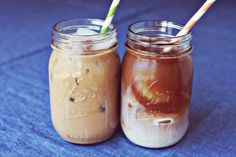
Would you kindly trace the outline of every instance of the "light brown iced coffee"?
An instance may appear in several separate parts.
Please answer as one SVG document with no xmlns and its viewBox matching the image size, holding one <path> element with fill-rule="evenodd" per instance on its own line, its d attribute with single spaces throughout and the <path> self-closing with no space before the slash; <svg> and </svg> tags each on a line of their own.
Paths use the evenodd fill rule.
<svg viewBox="0 0 236 157">
<path fill-rule="evenodd" d="M 50 93 L 51 109 L 51 116 L 54 127 L 61 137 L 67 141 L 80 144 L 88 144 L 97 143 L 105 140 L 112 136 L 119 122 L 119 110 L 118 106 L 119 100 L 119 85 L 120 73 L 119 75 L 120 62 L 119 57 L 116 51 L 117 46 L 115 30 L 112 25 L 109 32 L 102 37 L 95 32 L 99 31 L 102 21 L 98 20 L 70 20 L 58 24 L 53 28 L 59 30 L 53 34 L 54 40 L 52 44 L 53 50 L 50 58 L 49 67 Z M 85 24 L 84 28 L 79 28 L 71 34 L 72 26 Z M 58 32 L 60 32 L 59 35 L 66 34 L 67 39 L 63 36 L 58 43 Z M 95 31 L 92 31 L 90 27 L 92 24 L 88 22 L 93 22 L 93 28 Z"/>
</svg>

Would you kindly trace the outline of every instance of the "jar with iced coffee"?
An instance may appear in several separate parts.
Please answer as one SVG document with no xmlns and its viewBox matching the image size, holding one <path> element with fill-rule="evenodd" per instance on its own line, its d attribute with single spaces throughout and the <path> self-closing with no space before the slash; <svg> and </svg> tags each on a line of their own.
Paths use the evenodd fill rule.
<svg viewBox="0 0 236 157">
<path fill-rule="evenodd" d="M 175 37 L 176 34 L 181 30 L 183 26 L 176 23 L 165 21 L 142 21 L 130 25 L 128 31 L 126 45 L 127 51 L 124 57 L 122 65 L 122 90 L 121 123 L 123 131 L 129 140 L 138 145 L 151 148 L 160 148 L 172 145 L 178 142 L 184 135 L 188 127 L 189 121 L 188 117 L 192 86 L 193 74 L 193 65 L 190 53 L 192 49 L 191 42 L 191 32 L 183 36 Z"/>
<path fill-rule="evenodd" d="M 110 25 L 107 33 L 100 35 L 99 33 L 104 21 L 96 19 L 77 19 L 60 22 L 53 27 L 53 40 L 51 45 L 53 49 L 49 63 L 49 77 L 50 91 L 51 113 L 51 117 L 54 128 L 63 139 L 70 142 L 78 144 L 91 144 L 101 142 L 111 137 L 115 130 L 119 122 L 119 100 L 120 93 L 119 88 L 120 70 L 120 60 L 116 50 L 118 46 L 116 36 L 117 32 L 114 26 Z"/>
</svg>

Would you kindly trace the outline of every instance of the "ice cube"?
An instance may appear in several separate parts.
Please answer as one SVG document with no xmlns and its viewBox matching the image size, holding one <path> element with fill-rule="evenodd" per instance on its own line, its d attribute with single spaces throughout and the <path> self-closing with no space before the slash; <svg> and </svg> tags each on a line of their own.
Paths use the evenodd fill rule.
<svg viewBox="0 0 236 157">
<path fill-rule="evenodd" d="M 104 42 L 92 45 L 94 50 L 97 50 L 106 49 L 110 47 L 116 43 L 116 39 L 113 39 L 105 41 Z M 78 35 L 96 35 L 99 33 L 97 32 L 87 28 L 78 28 L 75 34 Z M 92 38 L 91 36 L 92 41 L 93 40 L 98 40 L 96 39 L 98 37 L 97 35 L 96 37 L 96 38 Z M 99 38 L 103 38 L 102 34 Z"/>
<path fill-rule="evenodd" d="M 109 40 L 107 40 L 98 44 L 94 44 L 93 47 L 93 49 L 98 50 L 104 49 L 108 49 L 109 48 L 117 42 L 116 39 L 117 38 L 113 38 Z"/>
<path fill-rule="evenodd" d="M 96 41 L 101 40 L 103 38 L 102 34 L 101 36 L 98 35 L 99 33 L 95 31 L 88 28 L 77 28 L 77 32 L 72 34 L 75 35 L 72 40 L 76 40 L 78 39 L 84 41 L 89 41 L 87 42 L 95 41 L 92 45 L 74 45 L 73 44 L 72 49 L 76 50 L 80 49 L 82 50 L 86 50 L 91 49 L 92 51 L 94 50 L 98 50 L 107 49 L 116 43 L 116 38 L 113 38 L 109 40 L 104 40 L 104 42 L 100 42 L 96 43 Z M 85 37 L 80 37 L 80 35 L 83 36 Z M 76 36 L 77 34 L 79 36 Z M 89 36 L 86 36 L 87 35 Z M 94 35 L 96 36 L 93 36 Z"/>
<path fill-rule="evenodd" d="M 92 45 L 89 44 L 90 41 L 95 40 L 96 40 L 97 36 L 93 36 L 93 35 L 97 35 L 98 34 L 97 32 L 92 30 L 88 28 L 86 28 L 80 27 L 82 28 L 77 28 L 76 32 L 71 34 L 74 36 L 71 36 L 69 40 L 74 44 L 72 44 L 68 45 L 72 47 L 68 48 L 72 50 L 81 51 L 88 50 Z M 87 44 L 86 45 L 82 44 L 78 44 L 77 42 L 80 41 L 86 43 L 87 41 Z"/>
<path fill-rule="evenodd" d="M 155 119 L 154 118 L 153 123 L 155 126 L 162 125 L 171 125 L 173 123 L 174 119 L 170 117 L 165 117 L 167 118 L 161 118 Z"/>
<path fill-rule="evenodd" d="M 94 35 L 99 34 L 97 32 L 87 28 L 77 28 L 76 34 L 75 32 L 74 35 Z"/>
</svg>

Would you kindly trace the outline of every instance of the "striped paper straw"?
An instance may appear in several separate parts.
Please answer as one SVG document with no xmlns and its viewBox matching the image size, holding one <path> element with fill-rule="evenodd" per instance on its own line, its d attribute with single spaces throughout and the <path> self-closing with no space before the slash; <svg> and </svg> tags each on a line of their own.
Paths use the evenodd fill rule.
<svg viewBox="0 0 236 157">
<path fill-rule="evenodd" d="M 100 34 L 103 34 L 107 32 L 110 24 L 111 24 L 112 20 L 117 9 L 118 3 L 119 5 L 120 0 L 113 0 L 112 4 L 111 5 L 106 18 L 103 24 L 102 29 L 101 28 Z"/>
<path fill-rule="evenodd" d="M 181 30 L 176 36 L 179 37 L 177 36 L 182 36 L 187 34 L 197 22 L 206 12 L 212 5 L 216 0 L 207 0 L 201 7 L 194 15 Z M 169 47 L 165 47 L 163 50 L 164 53 L 168 53 L 172 48 L 170 45 Z M 172 42 L 177 42 L 180 40 L 178 39 L 173 39 Z"/>
<path fill-rule="evenodd" d="M 206 12 L 212 5 L 216 0 L 207 0 L 202 6 L 194 15 L 187 23 L 182 29 L 176 36 L 181 36 L 187 34 L 197 22 Z"/>
</svg>

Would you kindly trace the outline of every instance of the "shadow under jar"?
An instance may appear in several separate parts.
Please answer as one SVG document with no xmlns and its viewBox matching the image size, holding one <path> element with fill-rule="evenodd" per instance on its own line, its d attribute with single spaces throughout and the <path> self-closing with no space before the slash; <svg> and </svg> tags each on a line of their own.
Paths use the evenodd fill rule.
<svg viewBox="0 0 236 157">
<path fill-rule="evenodd" d="M 120 96 L 120 60 L 116 50 L 117 48 L 116 30 L 113 25 L 110 25 L 108 32 L 103 35 L 99 35 L 103 22 L 102 20 L 94 19 L 76 19 L 62 22 L 55 25 L 53 29 L 53 41 L 51 45 L 53 49 L 50 59 L 49 64 L 50 101 L 51 103 L 51 117 L 54 128 L 63 139 L 70 142 L 78 144 L 91 144 L 101 142 L 111 137 L 115 130 L 119 122 L 119 108 L 118 108 Z"/>
<path fill-rule="evenodd" d="M 127 50 L 122 63 L 122 88 L 121 125 L 125 134 L 129 140 L 138 145 L 151 148 L 158 148 L 167 147 L 176 143 L 183 137 L 188 127 L 189 120 L 188 119 L 189 105 L 191 97 L 193 74 L 193 65 L 191 56 L 189 55 L 192 49 L 191 42 L 191 33 L 178 37 L 174 36 L 181 30 L 183 26 L 176 23 L 165 21 L 142 21 L 130 25 L 127 36 L 126 46 Z"/>
</svg>

